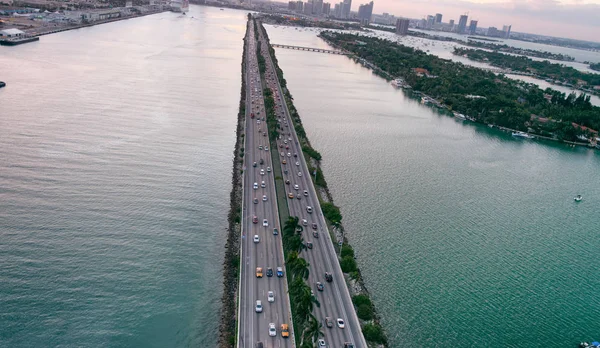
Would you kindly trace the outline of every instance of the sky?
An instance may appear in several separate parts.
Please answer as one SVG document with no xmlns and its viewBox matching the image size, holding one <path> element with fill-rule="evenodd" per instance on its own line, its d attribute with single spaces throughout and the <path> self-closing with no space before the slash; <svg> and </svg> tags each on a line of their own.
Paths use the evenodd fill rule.
<svg viewBox="0 0 600 348">
<path fill-rule="evenodd" d="M 457 22 L 461 14 L 469 13 L 469 21 L 473 19 L 478 20 L 478 27 L 488 27 L 492 26 L 501 29 L 503 25 L 512 25 L 512 31 L 522 32 L 600 42 L 600 0 L 374 0 L 374 13 L 380 14 L 385 12 L 398 16 L 418 19 L 428 15 L 443 14 L 443 23 L 453 19 Z M 359 4 L 369 2 L 365 0 L 353 0 L 352 9 L 357 11 Z"/>
</svg>

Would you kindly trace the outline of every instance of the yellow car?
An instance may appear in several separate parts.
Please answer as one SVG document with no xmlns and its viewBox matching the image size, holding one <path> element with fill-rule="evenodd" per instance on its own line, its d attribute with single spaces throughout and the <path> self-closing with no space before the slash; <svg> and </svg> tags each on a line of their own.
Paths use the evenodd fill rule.
<svg viewBox="0 0 600 348">
<path fill-rule="evenodd" d="M 256 277 L 258 278 L 262 278 L 263 276 L 263 271 L 261 267 L 257 267 L 256 270 Z"/>
<path fill-rule="evenodd" d="M 282 337 L 287 338 L 289 337 L 289 333 L 288 324 L 282 324 L 281 327 L 281 333 Z"/>
<path fill-rule="evenodd" d="M 286 160 L 284 159 L 282 162 L 283 164 L 287 164 Z"/>
<path fill-rule="evenodd" d="M 294 198 L 294 194 L 293 193 L 289 193 L 288 196 L 288 198 L 293 199 Z"/>
</svg>

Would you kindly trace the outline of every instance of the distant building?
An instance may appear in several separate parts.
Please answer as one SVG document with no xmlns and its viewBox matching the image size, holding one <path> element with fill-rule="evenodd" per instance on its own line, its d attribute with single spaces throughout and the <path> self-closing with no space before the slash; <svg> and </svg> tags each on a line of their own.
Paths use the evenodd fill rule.
<svg viewBox="0 0 600 348">
<path fill-rule="evenodd" d="M 293 11 L 295 11 L 296 7 L 296 1 L 289 1 L 288 6 L 288 10 Z"/>
<path fill-rule="evenodd" d="M 25 36 L 25 33 L 22 31 L 18 29 L 14 28 L 10 28 L 8 29 L 0 30 L 0 37 L 3 38 L 17 38 Z"/>
<path fill-rule="evenodd" d="M 341 16 L 341 18 L 347 19 L 350 18 L 350 14 L 352 2 L 352 0 L 343 0 L 341 11 L 342 11 Z"/>
<path fill-rule="evenodd" d="M 410 22 L 410 20 L 405 18 L 400 18 L 397 20 L 396 27 L 396 34 L 401 35 L 407 35 Z"/>
<path fill-rule="evenodd" d="M 322 14 L 323 6 L 323 0 L 313 0 L 312 5 L 313 3 L 312 13 L 317 16 L 319 16 Z"/>
<path fill-rule="evenodd" d="M 469 30 L 469 34 L 471 35 L 475 35 L 476 33 L 477 26 L 478 22 L 477 20 L 472 20 L 470 21 Z"/>
<path fill-rule="evenodd" d="M 303 13 L 303 11 L 304 3 L 301 1 L 296 1 L 295 11 L 299 13 Z"/>
<path fill-rule="evenodd" d="M 512 25 L 505 25 L 503 26 L 504 38 L 508 39 L 509 37 L 510 39 L 510 34 Z"/>
<path fill-rule="evenodd" d="M 467 15 L 461 15 L 459 21 L 458 27 L 457 29 L 457 33 L 461 34 L 465 33 L 468 17 Z"/>
<path fill-rule="evenodd" d="M 334 14 L 333 16 L 337 18 L 341 18 L 341 3 L 339 3 L 334 5 Z"/>
<path fill-rule="evenodd" d="M 311 2 L 307 2 L 305 3 L 304 4 L 303 13 L 307 15 L 312 15 L 313 4 Z"/>
<path fill-rule="evenodd" d="M 438 13 L 435 16 L 435 24 L 439 24 L 442 23 L 442 14 Z"/>
<path fill-rule="evenodd" d="M 431 15 L 428 15 L 427 17 L 426 28 L 429 29 L 433 28 L 435 21 L 435 17 Z"/>
<path fill-rule="evenodd" d="M 454 26 L 455 21 L 454 20 L 450 20 L 449 23 L 450 26 Z"/>
<path fill-rule="evenodd" d="M 372 15 L 374 4 L 372 0 L 370 3 L 361 5 L 359 6 L 358 17 L 358 18 L 363 25 L 367 25 L 370 23 Z"/>
<path fill-rule="evenodd" d="M 323 3 L 322 11 L 323 15 L 328 16 L 330 15 L 331 9 L 331 4 L 327 2 L 328 3 Z"/>
</svg>

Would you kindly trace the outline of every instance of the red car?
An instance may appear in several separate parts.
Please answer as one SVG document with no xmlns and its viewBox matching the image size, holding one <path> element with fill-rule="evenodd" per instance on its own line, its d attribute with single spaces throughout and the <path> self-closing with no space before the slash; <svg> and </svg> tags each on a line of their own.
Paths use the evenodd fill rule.
<svg viewBox="0 0 600 348">
<path fill-rule="evenodd" d="M 252 220 L 254 224 L 257 224 L 258 222 L 258 217 L 257 216 L 253 216 L 253 219 Z"/>
</svg>

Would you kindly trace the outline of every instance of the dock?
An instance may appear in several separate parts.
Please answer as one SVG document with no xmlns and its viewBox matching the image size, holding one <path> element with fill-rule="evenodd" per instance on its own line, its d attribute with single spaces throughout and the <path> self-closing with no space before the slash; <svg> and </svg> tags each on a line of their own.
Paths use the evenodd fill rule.
<svg viewBox="0 0 600 348">
<path fill-rule="evenodd" d="M 37 41 L 39 41 L 39 37 L 20 37 L 22 38 L 18 38 L 6 39 L 0 40 L 0 45 L 5 46 L 14 46 L 26 43 Z"/>
</svg>

